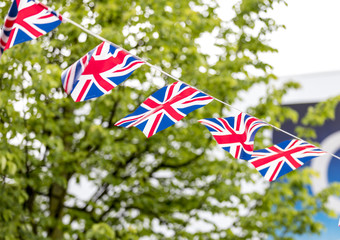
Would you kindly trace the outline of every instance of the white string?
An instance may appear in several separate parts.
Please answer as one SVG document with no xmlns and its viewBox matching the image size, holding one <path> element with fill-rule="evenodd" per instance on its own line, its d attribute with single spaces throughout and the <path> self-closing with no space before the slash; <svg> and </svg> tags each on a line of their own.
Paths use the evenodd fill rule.
<svg viewBox="0 0 340 240">
<path fill-rule="evenodd" d="M 169 77 L 178 82 L 180 82 L 190 86 L 195 89 L 205 94 L 210 96 L 215 100 L 237 111 L 241 113 L 245 113 L 251 116 L 253 116 L 215 97 L 210 95 L 199 89 L 189 84 L 166 72 L 159 67 L 156 66 L 150 63 L 144 59 L 137 56 L 128 51 L 116 44 L 94 33 L 86 28 L 75 22 L 63 16 L 63 20 L 72 24 L 81 29 L 85 32 L 97 38 L 102 41 L 106 42 L 117 48 L 118 48 L 122 49 L 136 58 L 144 62 L 145 64 L 154 69 Z M 308 143 L 308 142 L 282 129 L 271 124 L 266 121 L 259 119 L 264 122 L 273 128 L 286 134 L 294 138 Z M 321 149 L 323 151 L 340 160 L 340 157 L 336 155 Z"/>
</svg>

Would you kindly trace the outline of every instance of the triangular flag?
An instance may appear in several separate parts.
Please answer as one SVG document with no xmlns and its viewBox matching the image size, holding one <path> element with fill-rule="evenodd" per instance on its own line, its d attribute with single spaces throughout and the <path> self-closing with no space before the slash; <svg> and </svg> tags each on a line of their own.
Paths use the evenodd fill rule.
<svg viewBox="0 0 340 240">
<path fill-rule="evenodd" d="M 300 167 L 305 163 L 315 157 L 325 154 L 325 152 L 318 148 L 313 145 L 301 140 L 294 139 L 285 141 L 271 147 L 259 150 L 254 151 L 252 157 L 249 161 L 261 174 L 265 179 L 269 181 L 273 181 L 282 176 Z"/>
<path fill-rule="evenodd" d="M 180 82 L 176 82 L 168 86 L 166 86 L 154 93 L 148 98 L 131 114 L 118 121 L 115 125 L 128 128 L 134 126 L 141 130 L 147 137 L 151 137 L 158 132 L 167 128 L 179 121 L 191 112 L 206 105 L 211 102 L 213 98 L 192 87 Z"/>
<path fill-rule="evenodd" d="M 53 11 L 52 11 L 42 4 L 37 2 L 33 0 L 14 0 L 7 16 L 6 16 L 4 25 L 1 32 L 0 39 L 0 58 L 4 51 L 18 44 L 35 39 L 51 31 L 61 24 L 62 20 L 62 16 Z"/>
<path fill-rule="evenodd" d="M 71 97 L 77 102 L 83 101 L 98 97 L 108 93 L 114 88 L 128 78 L 133 72 L 135 70 L 145 63 L 121 49 L 115 47 L 105 42 L 103 42 L 64 71 L 61 78 L 64 89 L 67 94 L 71 94 Z"/>
<path fill-rule="evenodd" d="M 216 141 L 224 150 L 229 152 L 234 158 L 238 159 L 249 160 L 253 151 L 254 147 L 254 138 L 257 131 L 262 127 L 267 125 L 266 123 L 256 118 L 251 116 L 244 113 L 240 113 L 240 114 L 234 117 L 222 118 L 212 118 L 202 119 L 198 121 L 206 126 L 213 136 Z"/>
</svg>

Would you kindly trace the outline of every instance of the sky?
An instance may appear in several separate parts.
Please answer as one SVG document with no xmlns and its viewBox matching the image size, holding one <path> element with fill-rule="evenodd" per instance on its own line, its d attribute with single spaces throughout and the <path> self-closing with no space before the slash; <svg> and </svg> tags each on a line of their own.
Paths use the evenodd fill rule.
<svg viewBox="0 0 340 240">
<path fill-rule="evenodd" d="M 280 52 L 273 54 L 269 54 L 263 57 L 274 67 L 274 72 L 279 76 L 288 76 L 305 74 L 310 73 L 326 72 L 340 70 L 339 58 L 340 54 L 340 29 L 339 31 L 340 16 L 339 12 L 340 8 L 340 0 L 288 0 L 288 7 L 281 5 L 276 8 L 273 12 L 273 16 L 277 22 L 286 26 L 286 29 L 279 30 L 271 36 L 271 42 L 273 47 L 277 48 Z"/>
<path fill-rule="evenodd" d="M 279 76 L 283 80 L 294 80 L 299 82 L 302 86 L 300 90 L 289 92 L 284 98 L 284 103 L 301 103 L 322 101 L 326 99 L 340 94 L 340 65 L 339 61 L 340 51 L 340 32 L 339 28 L 340 18 L 339 10 L 340 6 L 340 0 L 288 0 L 288 6 L 280 5 L 272 13 L 277 22 L 286 26 L 286 29 L 282 29 L 272 34 L 271 39 L 272 46 L 278 49 L 278 53 L 264 55 L 262 58 L 274 67 L 274 73 Z"/>
<path fill-rule="evenodd" d="M 279 50 L 278 53 L 268 53 L 261 55 L 262 59 L 274 67 L 273 71 L 279 78 L 281 82 L 291 80 L 298 81 L 301 85 L 300 90 L 291 90 L 283 99 L 283 104 L 298 103 L 303 103 L 323 101 L 329 98 L 340 94 L 340 66 L 339 62 L 340 50 L 340 32 L 339 28 L 340 18 L 340 0 L 287 0 L 288 6 L 283 4 L 277 5 L 270 14 L 275 19 L 277 23 L 286 25 L 286 29 L 281 29 L 269 36 L 270 45 Z M 256 85 L 247 92 L 241 93 L 243 97 L 242 101 L 235 103 L 236 107 L 242 110 L 246 110 L 248 106 L 256 105 L 258 101 L 265 93 L 265 86 L 260 85 Z M 230 9 L 231 4 L 229 0 L 221 0 L 221 5 L 226 9 Z"/>
</svg>

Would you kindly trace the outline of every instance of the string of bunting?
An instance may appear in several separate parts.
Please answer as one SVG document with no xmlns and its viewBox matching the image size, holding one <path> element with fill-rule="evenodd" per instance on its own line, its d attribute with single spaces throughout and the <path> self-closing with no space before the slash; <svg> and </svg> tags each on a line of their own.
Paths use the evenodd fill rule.
<svg viewBox="0 0 340 240">
<path fill-rule="evenodd" d="M 219 146 L 236 158 L 248 161 L 255 167 L 266 180 L 272 181 L 298 168 L 313 158 L 327 153 L 338 159 L 340 157 L 325 151 L 284 130 L 244 112 L 227 103 L 208 94 L 184 82 L 143 59 L 85 28 L 77 23 L 59 14 L 50 8 L 35 0 L 14 0 L 5 21 L 0 38 L 0 58 L 4 51 L 18 44 L 35 39 L 53 30 L 63 22 L 70 23 L 102 41 L 98 46 L 86 54 L 63 72 L 61 78 L 63 87 L 66 93 L 72 97 L 75 102 L 79 102 L 96 98 L 108 93 L 114 88 L 123 82 L 137 69 L 144 64 L 175 80 L 175 82 L 158 90 L 150 96 L 132 113 L 118 121 L 115 125 L 128 128 L 137 126 L 148 138 L 171 126 L 193 111 L 206 105 L 215 100 L 239 112 L 237 116 L 222 118 L 209 118 L 199 120 L 211 133 Z M 264 149 L 254 151 L 254 140 L 256 132 L 263 126 L 269 126 L 290 136 L 292 139 Z"/>
</svg>

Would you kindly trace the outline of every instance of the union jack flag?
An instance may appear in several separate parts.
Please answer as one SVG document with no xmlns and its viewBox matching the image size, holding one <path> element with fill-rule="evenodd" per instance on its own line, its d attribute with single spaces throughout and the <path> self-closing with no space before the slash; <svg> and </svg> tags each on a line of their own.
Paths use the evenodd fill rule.
<svg viewBox="0 0 340 240">
<path fill-rule="evenodd" d="M 213 98 L 183 83 L 176 82 L 168 86 L 166 86 L 154 93 L 148 98 L 131 114 L 118 121 L 115 125 L 128 128 L 134 126 L 141 130 L 147 137 L 151 137 L 158 132 L 167 128 L 179 121 L 191 112 L 206 105 L 211 102 Z"/>
<path fill-rule="evenodd" d="M 325 154 L 325 152 L 318 148 L 304 141 L 294 139 L 282 142 L 277 145 L 272 146 L 261 150 L 256 150 L 252 155 L 252 157 L 249 161 L 261 174 L 265 179 L 269 181 L 273 181 L 282 176 L 298 168 L 308 161 L 315 157 Z"/>
<path fill-rule="evenodd" d="M 234 158 L 238 159 L 249 160 L 253 151 L 254 147 L 254 138 L 256 133 L 259 129 L 267 124 L 260 120 L 244 113 L 240 113 L 240 114 L 234 117 L 222 118 L 212 118 L 202 119 L 198 121 L 206 126 L 213 136 L 216 141 L 224 150 L 229 152 Z"/>
<path fill-rule="evenodd" d="M 144 62 L 134 57 L 123 50 L 116 48 L 108 43 L 103 42 L 68 68 L 63 72 L 61 77 L 64 89 L 67 94 L 71 94 L 71 97 L 77 102 L 83 101 L 98 97 L 108 93 L 114 88 L 128 78 L 133 72 L 135 70 L 141 66 Z"/>
<path fill-rule="evenodd" d="M 6 16 L 4 25 L 1 32 L 0 49 L 0 58 L 4 51 L 18 44 L 35 39 L 51 31 L 57 27 L 62 21 L 62 16 L 51 10 L 43 4 L 39 3 L 34 0 L 14 0 L 7 16 Z"/>
</svg>

